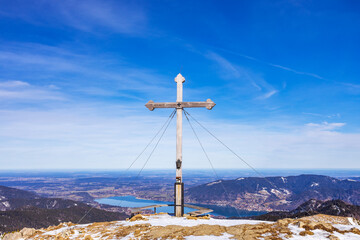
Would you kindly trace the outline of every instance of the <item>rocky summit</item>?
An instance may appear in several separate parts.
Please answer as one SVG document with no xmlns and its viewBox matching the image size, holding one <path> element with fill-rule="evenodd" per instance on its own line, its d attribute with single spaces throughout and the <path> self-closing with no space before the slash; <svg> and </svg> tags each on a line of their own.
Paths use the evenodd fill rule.
<svg viewBox="0 0 360 240">
<path fill-rule="evenodd" d="M 40 239 L 50 240 L 79 239 L 89 240 L 102 239 L 125 239 L 129 240 L 150 239 L 166 239 L 200 240 L 208 239 L 214 240 L 237 239 L 249 240 L 299 239 L 330 240 L 344 239 L 351 240 L 360 239 L 360 227 L 355 219 L 348 217 L 344 217 L 324 215 L 318 215 L 296 219 L 282 219 L 275 222 L 250 220 L 236 220 L 214 219 L 207 217 L 203 217 L 197 218 L 188 216 L 179 218 L 170 216 L 166 214 L 158 214 L 154 215 L 137 215 L 132 218 L 125 221 L 101 222 L 97 223 L 76 225 L 71 223 L 62 223 L 58 225 L 43 229 L 30 229 L 26 228 L 18 232 L 6 234 L 1 240 Z"/>
</svg>

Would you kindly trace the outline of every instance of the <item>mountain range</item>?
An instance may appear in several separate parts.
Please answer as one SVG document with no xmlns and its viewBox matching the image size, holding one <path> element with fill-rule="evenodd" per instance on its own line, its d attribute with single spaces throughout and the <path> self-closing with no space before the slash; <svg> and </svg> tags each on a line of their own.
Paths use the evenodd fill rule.
<svg viewBox="0 0 360 240">
<path fill-rule="evenodd" d="M 236 207 L 240 209 L 264 211 L 285 210 L 291 210 L 296 208 L 301 204 L 311 199 L 324 200 L 331 200 L 338 199 L 356 205 L 360 205 L 360 182 L 352 179 L 346 179 L 342 180 L 328 176 L 316 175 L 298 175 L 300 176 L 277 177 L 243 177 L 232 180 L 219 180 L 205 184 L 189 188 L 185 193 L 186 201 L 196 203 L 210 204 Z"/>
<path fill-rule="evenodd" d="M 61 222 L 77 222 L 81 219 L 81 223 L 99 222 L 106 221 L 122 220 L 128 217 L 125 213 L 111 212 L 95 208 L 87 204 L 75 201 L 57 198 L 45 198 L 31 192 L 8 187 L 0 186 L 0 232 L 5 232 L 14 231 L 25 227 L 38 228 L 46 227 L 59 224 Z"/>
</svg>

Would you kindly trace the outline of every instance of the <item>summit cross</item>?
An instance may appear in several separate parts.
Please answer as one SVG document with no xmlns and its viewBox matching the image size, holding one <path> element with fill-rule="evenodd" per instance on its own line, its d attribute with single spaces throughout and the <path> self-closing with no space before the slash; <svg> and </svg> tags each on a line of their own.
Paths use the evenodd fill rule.
<svg viewBox="0 0 360 240">
<path fill-rule="evenodd" d="M 145 105 L 151 112 L 156 108 L 176 108 L 177 121 L 176 130 L 176 180 L 174 186 L 174 212 L 176 217 L 181 217 L 184 213 L 184 185 L 182 179 L 182 120 L 183 108 L 195 108 L 204 107 L 210 110 L 215 106 L 215 103 L 208 99 L 204 102 L 183 102 L 183 84 L 185 81 L 185 79 L 180 73 L 176 76 L 175 81 L 177 84 L 177 97 L 176 102 L 168 102 L 156 103 L 151 100 Z"/>
</svg>

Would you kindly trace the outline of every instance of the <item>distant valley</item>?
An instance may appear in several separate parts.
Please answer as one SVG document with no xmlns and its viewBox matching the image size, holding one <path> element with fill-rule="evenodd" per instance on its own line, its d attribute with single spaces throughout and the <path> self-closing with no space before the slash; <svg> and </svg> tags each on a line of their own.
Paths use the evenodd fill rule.
<svg viewBox="0 0 360 240">
<path fill-rule="evenodd" d="M 310 174 L 304 175 L 281 177 L 234 177 L 235 174 L 227 174 L 220 179 L 209 182 L 212 174 L 200 172 L 185 177 L 185 202 L 234 207 L 245 210 L 256 211 L 291 210 L 310 199 L 325 200 L 339 199 L 352 204 L 360 205 L 360 183 L 355 176 L 350 179 L 345 177 L 341 178 Z M 0 178 L 0 185 L 8 186 L 33 192 L 40 196 L 48 198 L 59 198 L 95 204 L 94 199 L 129 195 L 145 199 L 161 201 L 173 201 L 173 177 L 172 172 L 160 172 L 153 171 L 135 178 L 134 174 L 121 174 L 116 176 L 106 173 L 92 173 L 52 174 L 36 176 L 13 177 L 9 176 Z"/>
<path fill-rule="evenodd" d="M 129 195 L 150 200 L 173 201 L 173 172 L 164 172 L 160 174 L 154 171 L 135 178 L 133 174 L 123 174 L 119 176 L 103 173 L 52 173 L 36 175 L 20 175 L 12 176 L 8 174 L 0 177 L 0 184 L 9 187 L 0 187 L 0 223 L 4 224 L 9 219 L 13 220 L 14 225 L 8 224 L 0 230 L 13 229 L 17 226 L 25 226 L 27 222 L 32 222 L 38 227 L 55 224 L 61 221 L 77 221 L 92 207 L 96 207 L 84 218 L 84 222 L 101 221 L 124 218 L 129 211 L 123 208 L 98 204 L 94 200 L 100 198 Z M 319 206 L 316 211 L 322 211 L 330 214 L 329 209 L 340 204 L 344 210 L 340 213 L 346 215 L 349 209 L 356 209 L 347 204 L 360 205 L 360 183 L 356 177 L 349 178 L 345 177 L 339 178 L 313 174 L 281 177 L 238 177 L 234 174 L 224 174 L 221 179 L 209 181 L 213 177 L 208 173 L 201 172 L 193 176 L 187 176 L 185 184 L 185 201 L 189 203 L 234 207 L 242 210 L 271 212 L 265 217 L 270 218 L 290 217 L 297 215 L 296 209 L 302 204 L 308 204 L 312 201 L 317 201 L 315 205 Z M 322 204 L 328 200 L 344 200 L 343 204 L 336 202 Z M 278 213 L 275 211 L 288 211 Z"/>
</svg>

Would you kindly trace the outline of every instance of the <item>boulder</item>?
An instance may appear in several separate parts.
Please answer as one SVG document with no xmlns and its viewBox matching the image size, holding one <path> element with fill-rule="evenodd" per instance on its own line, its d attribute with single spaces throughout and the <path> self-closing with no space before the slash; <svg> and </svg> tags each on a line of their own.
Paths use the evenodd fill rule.
<svg viewBox="0 0 360 240">
<path fill-rule="evenodd" d="M 138 214 L 129 219 L 129 221 L 132 221 L 130 222 L 135 221 L 144 220 L 148 220 L 148 219 L 144 217 L 140 214 Z"/>
<path fill-rule="evenodd" d="M 31 236 L 35 234 L 36 230 L 33 228 L 25 228 L 20 231 L 20 232 L 23 238 L 26 238 Z"/>
<path fill-rule="evenodd" d="M 18 240 L 22 239 L 22 234 L 19 232 L 15 232 L 13 233 L 9 233 L 4 236 L 2 240 Z"/>
<path fill-rule="evenodd" d="M 349 231 L 351 232 L 355 234 L 356 234 L 360 235 L 360 230 L 357 228 L 353 228 Z"/>
<path fill-rule="evenodd" d="M 93 239 L 90 235 L 86 235 L 84 239 L 85 240 L 93 240 Z"/>
<path fill-rule="evenodd" d="M 283 219 L 281 219 L 277 221 L 277 224 L 281 226 L 288 226 L 288 223 L 289 225 L 292 221 L 293 223 L 293 219 L 287 218 Z"/>
<path fill-rule="evenodd" d="M 302 236 L 310 235 L 314 235 L 314 233 L 308 230 L 307 230 L 300 232 L 299 235 Z"/>
<path fill-rule="evenodd" d="M 307 221 L 307 223 L 303 221 L 297 221 L 296 223 L 295 221 L 295 226 L 299 227 L 300 228 L 305 228 L 305 227 L 308 223 Z"/>
</svg>

